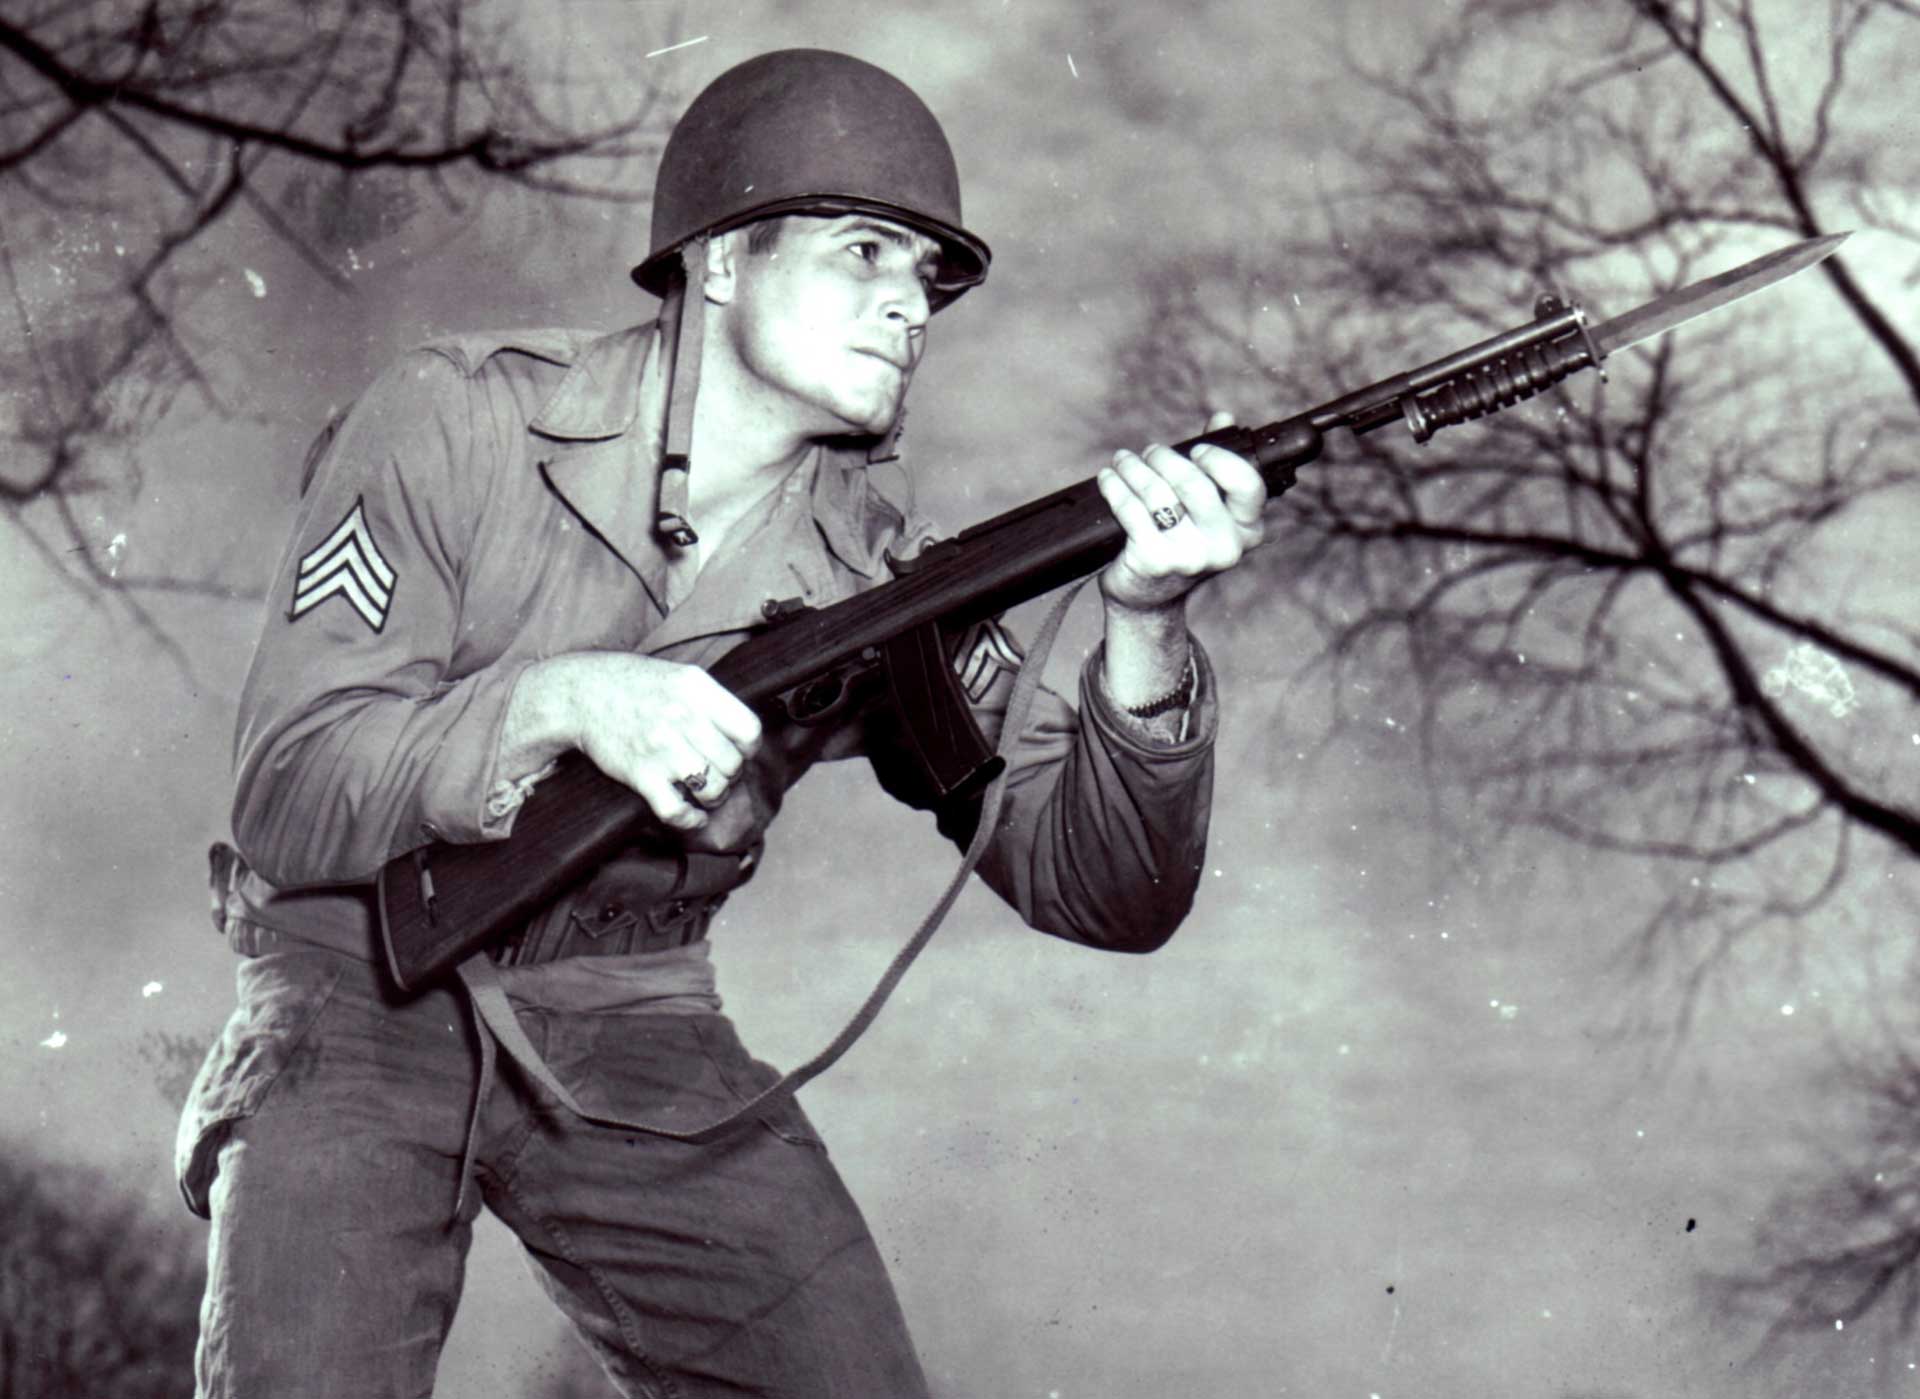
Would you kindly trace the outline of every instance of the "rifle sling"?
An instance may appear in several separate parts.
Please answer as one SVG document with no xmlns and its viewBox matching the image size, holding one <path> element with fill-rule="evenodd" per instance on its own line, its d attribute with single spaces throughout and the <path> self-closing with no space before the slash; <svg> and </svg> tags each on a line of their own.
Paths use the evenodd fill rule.
<svg viewBox="0 0 1920 1399">
<path fill-rule="evenodd" d="M 822 1050 L 735 1109 L 712 1122 L 693 1128 L 668 1127 L 587 1112 L 547 1065 L 518 1022 L 495 964 L 484 952 L 472 954 L 456 968 L 475 1015 L 481 1054 L 480 1071 L 463 1151 L 455 1210 L 456 1220 L 465 1206 L 481 1115 L 496 1069 L 496 1042 L 525 1074 L 576 1116 L 597 1125 L 693 1144 L 707 1144 L 727 1134 L 746 1120 L 791 1098 L 800 1088 L 832 1066 L 867 1030 L 947 915 L 994 835 L 1010 770 L 1004 768 L 985 791 L 976 829 L 958 869 L 914 934 L 898 952 L 852 1018 Z M 1070 586 L 1049 610 L 1015 679 L 996 751 L 1005 760 L 1023 731 L 1040 678 L 1067 611 L 1086 579 Z"/>
</svg>

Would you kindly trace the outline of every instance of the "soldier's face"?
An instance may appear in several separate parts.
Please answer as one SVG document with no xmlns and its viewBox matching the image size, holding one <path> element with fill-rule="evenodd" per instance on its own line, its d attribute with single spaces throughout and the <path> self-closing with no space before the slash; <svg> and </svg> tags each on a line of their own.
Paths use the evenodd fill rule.
<svg viewBox="0 0 1920 1399">
<path fill-rule="evenodd" d="M 939 262 L 939 245 L 911 229 L 864 213 L 834 217 L 795 217 L 785 220 L 771 248 L 748 253 L 742 232 L 730 332 L 740 362 L 762 390 L 790 409 L 802 431 L 822 433 L 879 433 L 891 426 L 902 404 L 909 375 L 923 351 L 929 313 L 928 289 Z"/>
</svg>

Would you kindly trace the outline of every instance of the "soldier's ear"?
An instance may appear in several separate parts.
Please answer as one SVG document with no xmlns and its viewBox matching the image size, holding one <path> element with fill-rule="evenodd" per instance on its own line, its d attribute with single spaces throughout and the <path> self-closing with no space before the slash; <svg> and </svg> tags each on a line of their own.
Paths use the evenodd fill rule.
<svg viewBox="0 0 1920 1399">
<path fill-rule="evenodd" d="M 734 229 L 707 239 L 707 271 L 704 283 L 704 297 L 707 302 L 717 305 L 728 305 L 737 294 L 741 267 L 746 257 L 746 229 Z"/>
</svg>

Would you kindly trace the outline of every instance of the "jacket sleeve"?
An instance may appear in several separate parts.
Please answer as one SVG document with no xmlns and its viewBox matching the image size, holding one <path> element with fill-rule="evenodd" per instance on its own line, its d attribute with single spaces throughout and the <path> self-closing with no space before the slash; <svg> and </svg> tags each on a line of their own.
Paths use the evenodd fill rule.
<svg viewBox="0 0 1920 1399">
<path fill-rule="evenodd" d="M 505 835 L 511 813 L 489 814 L 499 733 L 520 664 L 452 673 L 466 555 L 499 445 L 476 427 L 472 382 L 449 358 L 427 350 L 408 355 L 373 384 L 316 452 L 288 551 L 272 584 L 265 625 L 242 696 L 236 742 L 235 837 L 251 866 L 278 887 L 368 880 L 389 857 L 433 838 L 472 842 Z"/>
<path fill-rule="evenodd" d="M 1079 711 L 1042 686 L 1025 726 L 1009 753 L 1009 778 L 998 826 L 977 870 L 982 877 L 1032 928 L 1107 950 L 1147 952 L 1165 943 L 1189 911 L 1203 867 L 1210 812 L 1217 711 L 1211 666 L 1196 641 L 1192 644 L 1198 681 L 1185 737 L 1175 744 L 1160 744 L 1118 713 L 1103 689 L 1101 652 L 1096 650 L 1081 672 Z M 987 682 L 968 690 L 975 717 L 989 742 L 998 743 L 1013 683 L 1012 666 L 993 666 L 989 640 L 955 659 L 964 677 Z M 871 728 L 868 754 L 884 787 L 917 806 L 902 746 L 890 737 L 891 716 L 881 714 Z M 978 800 L 937 812 L 942 832 L 964 849 L 977 826 Z"/>
</svg>

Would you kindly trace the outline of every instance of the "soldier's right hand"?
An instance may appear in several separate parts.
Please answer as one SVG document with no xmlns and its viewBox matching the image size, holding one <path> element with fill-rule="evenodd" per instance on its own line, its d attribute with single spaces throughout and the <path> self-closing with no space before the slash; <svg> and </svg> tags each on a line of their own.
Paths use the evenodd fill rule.
<svg viewBox="0 0 1920 1399">
<path fill-rule="evenodd" d="M 535 680 L 537 707 L 548 710 L 547 733 L 584 752 L 601 771 L 638 793 L 663 823 L 688 833 L 704 827 L 759 744 L 762 726 L 754 712 L 699 667 L 626 653 L 577 653 L 538 663 L 521 681 Z"/>
</svg>

